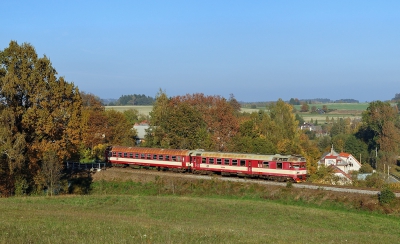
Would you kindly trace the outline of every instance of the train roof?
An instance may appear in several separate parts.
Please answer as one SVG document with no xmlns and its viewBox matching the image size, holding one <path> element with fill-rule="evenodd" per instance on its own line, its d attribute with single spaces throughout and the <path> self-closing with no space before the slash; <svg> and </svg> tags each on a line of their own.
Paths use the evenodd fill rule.
<svg viewBox="0 0 400 244">
<path fill-rule="evenodd" d="M 112 149 L 112 151 L 132 153 L 136 153 L 153 154 L 158 154 L 177 155 L 185 156 L 189 155 L 190 150 L 176 149 L 169 149 L 153 148 L 137 147 L 117 146 L 113 146 Z"/>
<path fill-rule="evenodd" d="M 153 148 L 139 147 L 117 146 L 113 146 L 111 150 L 112 151 L 128 153 L 158 154 L 187 156 L 189 155 L 206 157 L 217 158 L 225 158 L 251 160 L 274 161 L 284 161 L 301 162 L 305 162 L 304 156 L 296 155 L 268 154 L 258 154 L 242 153 L 220 152 L 212 152 L 201 150 L 173 149 Z"/>
<path fill-rule="evenodd" d="M 219 152 L 211 152 L 200 150 L 193 150 L 189 152 L 193 155 L 196 155 L 204 157 L 219 158 L 245 159 L 252 160 L 278 161 L 288 161 L 305 162 L 305 158 L 299 155 L 292 155 L 270 154 L 257 154 L 241 153 Z"/>
</svg>

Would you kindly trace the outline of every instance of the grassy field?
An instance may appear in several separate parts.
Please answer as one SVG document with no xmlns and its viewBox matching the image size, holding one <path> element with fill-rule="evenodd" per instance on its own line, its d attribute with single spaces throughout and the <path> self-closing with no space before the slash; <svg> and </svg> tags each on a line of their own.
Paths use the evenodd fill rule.
<svg viewBox="0 0 400 244">
<path fill-rule="evenodd" d="M 348 110 L 363 111 L 367 109 L 369 105 L 369 103 L 329 103 L 325 104 L 321 103 L 322 104 L 309 104 L 309 107 L 315 106 L 317 108 L 321 108 L 321 110 L 323 106 L 326 105 L 328 109 L 344 110 Z M 294 107 L 299 111 L 301 107 L 301 105 L 295 105 Z"/>
<path fill-rule="evenodd" d="M 126 111 L 124 110 L 134 109 L 138 110 L 140 114 L 146 115 L 147 117 L 151 111 L 153 107 L 154 106 L 105 106 L 105 109 L 108 110 L 115 110 L 121 112 Z"/>
<path fill-rule="evenodd" d="M 369 104 L 367 103 L 331 103 L 327 104 L 313 104 L 309 106 L 315 106 L 318 108 L 322 108 L 323 105 L 325 105 L 330 109 L 335 109 L 335 111 L 330 112 L 326 114 L 312 114 L 308 112 L 306 113 L 299 113 L 303 118 L 304 120 L 308 122 L 312 120 L 314 121 L 317 120 L 321 122 L 325 121 L 327 116 L 329 119 L 334 118 L 334 119 L 341 118 L 350 118 L 352 119 L 357 118 L 361 118 L 362 112 L 366 110 Z M 134 109 L 138 110 L 140 114 L 147 116 L 152 111 L 152 106 L 105 106 L 106 110 L 111 110 L 111 109 L 122 112 L 129 109 Z M 254 109 L 250 108 L 242 108 L 241 111 L 249 113 L 256 112 L 260 110 L 265 110 L 265 107 L 259 107 Z M 300 105 L 296 105 L 295 108 L 300 112 Z"/>
<path fill-rule="evenodd" d="M 24 197 L 0 198 L 0 243 L 327 243 L 398 243 L 400 239 L 400 224 L 398 212 L 382 211 L 390 205 L 379 207 L 376 196 L 349 194 L 302 189 L 290 187 L 266 186 L 258 184 L 247 184 L 214 180 L 209 181 L 190 179 L 182 179 L 175 177 L 132 173 L 123 169 L 110 169 L 93 175 L 90 195 L 68 195 L 52 197 Z M 128 178 L 115 178 L 124 176 L 119 173 L 123 171 Z M 104 181 L 106 176 L 117 180 Z M 398 202 L 393 202 L 392 211 L 397 206 Z M 128 179 L 133 176 L 135 181 Z"/>
<path fill-rule="evenodd" d="M 400 239 L 400 222 L 398 218 L 370 213 L 320 209 L 308 206 L 296 206 L 264 200 L 249 200 L 214 198 L 165 196 L 117 195 L 94 195 L 86 196 L 34 197 L 0 199 L 0 243 L 325 243 L 398 243 Z"/>
</svg>

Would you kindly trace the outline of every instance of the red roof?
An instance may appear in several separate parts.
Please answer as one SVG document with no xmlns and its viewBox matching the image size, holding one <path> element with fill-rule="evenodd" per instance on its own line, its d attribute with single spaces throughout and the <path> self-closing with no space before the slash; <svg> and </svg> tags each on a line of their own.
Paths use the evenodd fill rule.
<svg viewBox="0 0 400 244">
<path fill-rule="evenodd" d="M 348 157 L 352 154 L 342 152 L 342 153 L 339 154 L 339 156 L 344 157 Z"/>
<path fill-rule="evenodd" d="M 325 156 L 325 159 L 337 159 L 338 156 L 335 156 L 331 155 L 329 156 Z"/>
</svg>

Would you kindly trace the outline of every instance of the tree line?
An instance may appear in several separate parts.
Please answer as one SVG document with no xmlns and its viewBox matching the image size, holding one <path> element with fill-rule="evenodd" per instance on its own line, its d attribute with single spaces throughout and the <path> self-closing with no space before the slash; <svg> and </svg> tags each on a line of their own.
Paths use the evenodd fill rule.
<svg viewBox="0 0 400 244">
<path fill-rule="evenodd" d="M 123 95 L 115 102 L 111 102 L 107 105 L 112 106 L 116 106 L 135 105 L 152 105 L 154 102 L 154 98 L 143 94 L 134 94 L 130 95 Z"/>
<path fill-rule="evenodd" d="M 136 132 L 132 127 L 134 123 L 145 120 L 151 125 L 141 146 L 183 149 L 203 149 L 213 151 L 225 151 L 249 153 L 282 154 L 301 154 L 306 158 L 310 175 L 317 172 L 317 163 L 323 152 L 328 150 L 333 145 L 336 150 L 349 152 L 356 156 L 362 154 L 362 162 L 380 168 L 383 163 L 394 164 L 399 152 L 400 134 L 400 123 L 397 107 L 392 107 L 389 103 L 378 101 L 372 102 L 363 114 L 362 120 L 339 119 L 323 126 L 327 136 L 316 137 L 299 129 L 299 121 L 303 118 L 294 112 L 292 105 L 281 100 L 268 103 L 265 109 L 250 113 L 240 112 L 241 106 L 232 93 L 228 99 L 218 96 L 208 96 L 200 93 L 169 97 L 165 91 L 160 90 L 155 99 L 153 108 L 149 116 L 140 115 L 137 110 L 132 109 L 122 112 L 106 110 L 100 99 L 92 94 L 79 91 L 78 87 L 59 76 L 47 57 L 38 57 L 33 46 L 25 43 L 21 45 L 13 41 L 0 54 L 0 195 L 4 196 L 41 192 L 45 189 L 52 193 L 62 178 L 61 173 L 65 160 L 84 161 L 103 160 L 105 148 L 109 145 L 121 145 L 134 146 L 136 141 Z"/>
</svg>

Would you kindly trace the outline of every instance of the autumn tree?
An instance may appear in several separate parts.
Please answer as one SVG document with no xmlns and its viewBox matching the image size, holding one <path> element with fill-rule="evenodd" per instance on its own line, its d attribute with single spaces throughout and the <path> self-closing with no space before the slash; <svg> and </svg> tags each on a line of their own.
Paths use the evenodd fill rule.
<svg viewBox="0 0 400 244">
<path fill-rule="evenodd" d="M 45 187 L 47 187 L 47 194 L 48 194 L 52 195 L 60 190 L 60 181 L 62 176 L 62 172 L 63 166 L 59 161 L 59 159 L 57 156 L 56 152 L 52 151 L 46 151 L 43 155 L 41 171 L 44 182 Z"/>
<path fill-rule="evenodd" d="M 39 58 L 33 46 L 25 43 L 21 45 L 14 41 L 10 41 L 9 47 L 0 52 L 0 99 L 1 107 L 3 136 L 8 134 L 8 138 L 2 138 L 1 159 L 1 163 L 10 165 L 13 167 L 6 167 L 10 180 L 22 179 L 39 184 L 38 178 L 43 153 L 49 150 L 56 151 L 60 163 L 77 151 L 80 140 L 81 128 L 81 111 L 82 101 L 78 89 L 71 83 L 66 82 L 63 77 L 57 77 L 57 73 L 46 56 Z M 21 156 L 15 157 L 17 150 Z"/>
<path fill-rule="evenodd" d="M 0 113 L 1 133 L 0 143 L 1 163 L 9 182 L 14 182 L 17 178 L 40 185 L 39 177 L 41 169 L 41 160 L 45 151 L 55 151 L 60 163 L 76 152 L 81 139 L 81 111 L 82 101 L 78 89 L 71 83 L 66 82 L 63 77 L 57 77 L 57 73 L 50 61 L 46 56 L 39 58 L 33 46 L 25 43 L 21 45 L 14 41 L 10 41 L 9 47 L 0 52 Z M 13 190 L 13 183 L 8 183 L 8 192 Z"/>
<path fill-rule="evenodd" d="M 135 145 L 136 130 L 133 129 L 133 127 L 123 113 L 118 111 L 112 110 L 105 111 L 106 121 L 104 122 L 105 126 L 108 130 L 108 134 L 104 134 L 104 140 L 107 144 L 112 145 L 118 145 L 131 146 Z"/>
<path fill-rule="evenodd" d="M 324 105 L 323 104 L 322 109 L 326 114 L 328 112 L 328 108 L 327 105 Z"/>
<path fill-rule="evenodd" d="M 309 110 L 309 105 L 308 104 L 304 102 L 304 103 L 301 104 L 301 108 L 300 111 L 303 112 L 308 112 Z"/>
<path fill-rule="evenodd" d="M 312 107 L 311 105 L 311 113 L 316 113 L 317 112 L 317 108 L 314 104 Z"/>
<path fill-rule="evenodd" d="M 101 151 L 96 153 L 94 149 L 99 147 L 105 149 L 105 137 L 110 134 L 110 128 L 106 125 L 107 117 L 105 112 L 105 108 L 98 97 L 94 95 L 89 93 L 81 92 L 83 102 L 82 115 L 82 141 L 80 145 L 80 156 L 78 160 L 83 161 L 90 161 L 104 154 Z"/>
<path fill-rule="evenodd" d="M 146 139 L 146 145 L 149 146 L 173 148 L 183 148 L 200 147 L 209 150 L 215 150 L 222 151 L 227 150 L 226 147 L 231 139 L 236 133 L 239 127 L 237 118 L 234 107 L 224 98 L 217 96 L 206 96 L 202 94 L 198 94 L 179 96 L 168 98 L 165 92 L 161 91 L 157 94 L 155 104 L 150 114 L 151 120 L 150 119 L 151 128 Z"/>
</svg>

